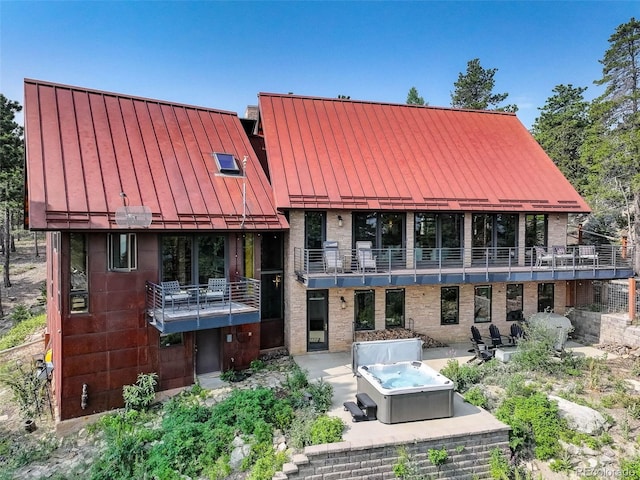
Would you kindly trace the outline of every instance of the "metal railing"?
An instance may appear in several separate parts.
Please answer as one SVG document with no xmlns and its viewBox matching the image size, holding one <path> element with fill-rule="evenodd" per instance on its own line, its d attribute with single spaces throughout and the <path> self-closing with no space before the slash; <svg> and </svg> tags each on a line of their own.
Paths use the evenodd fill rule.
<svg viewBox="0 0 640 480">
<path fill-rule="evenodd" d="M 483 269 L 489 271 L 534 270 L 539 271 L 631 268 L 633 256 L 632 247 L 616 245 L 602 245 L 587 249 L 576 246 L 563 246 L 564 250 L 550 247 L 508 247 L 466 248 L 394 248 L 372 249 L 366 254 L 367 262 L 361 251 L 354 249 L 335 249 L 331 250 L 294 248 L 294 265 L 295 273 L 302 276 L 317 275 L 325 275 L 336 276 L 346 274 L 406 273 L 408 271 L 459 271 Z"/>
<path fill-rule="evenodd" d="M 167 318 L 176 313 L 189 314 L 197 316 L 228 314 L 233 314 L 234 310 L 250 308 L 260 311 L 261 285 L 259 280 L 239 276 L 238 280 L 226 283 L 223 298 L 208 296 L 208 285 L 204 284 L 190 285 L 180 285 L 178 292 L 172 291 L 161 285 L 150 282 L 146 282 L 146 306 L 149 316 Z"/>
</svg>

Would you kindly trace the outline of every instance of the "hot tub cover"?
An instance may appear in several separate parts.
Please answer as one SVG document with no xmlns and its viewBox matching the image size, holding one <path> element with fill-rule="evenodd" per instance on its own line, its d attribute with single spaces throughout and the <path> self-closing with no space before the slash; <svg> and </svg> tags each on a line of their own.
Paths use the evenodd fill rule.
<svg viewBox="0 0 640 480">
<path fill-rule="evenodd" d="M 387 364 L 408 361 L 422 361 L 422 340 L 418 338 L 412 338 L 408 339 L 380 340 L 375 341 L 355 342 L 352 345 L 352 370 L 355 375 L 359 366 L 377 364 Z"/>
</svg>

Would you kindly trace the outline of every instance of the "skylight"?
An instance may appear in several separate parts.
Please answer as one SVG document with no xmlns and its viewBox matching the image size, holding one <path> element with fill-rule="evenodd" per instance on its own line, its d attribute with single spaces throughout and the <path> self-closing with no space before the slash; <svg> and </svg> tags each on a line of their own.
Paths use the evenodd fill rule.
<svg viewBox="0 0 640 480">
<path fill-rule="evenodd" d="M 213 155 L 216 160 L 219 171 L 224 174 L 239 174 L 240 170 L 237 162 L 233 154 L 223 153 L 218 153 L 214 152 Z"/>
</svg>

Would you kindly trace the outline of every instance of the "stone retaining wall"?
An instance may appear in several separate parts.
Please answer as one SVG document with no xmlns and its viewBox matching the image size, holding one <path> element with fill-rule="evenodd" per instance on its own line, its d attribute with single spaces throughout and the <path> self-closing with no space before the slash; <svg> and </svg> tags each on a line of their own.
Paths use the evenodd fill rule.
<svg viewBox="0 0 640 480">
<path fill-rule="evenodd" d="M 579 310 L 573 310 L 568 315 L 575 329 L 572 335 L 578 342 L 585 344 L 596 344 L 600 343 L 601 320 L 602 314 L 599 312 L 595 312 Z"/>
<path fill-rule="evenodd" d="M 628 314 L 602 314 L 600 333 L 600 344 L 616 344 L 636 348 L 640 347 L 640 326 L 631 325 L 631 321 Z"/>
<path fill-rule="evenodd" d="M 375 438 L 361 444 L 345 442 L 306 447 L 303 454 L 294 456 L 291 462 L 284 465 L 282 471 L 273 476 L 274 480 L 298 479 L 317 480 L 377 480 L 396 479 L 392 468 L 399 461 L 400 450 L 404 448 L 413 464 L 419 469 L 420 475 L 432 475 L 440 479 L 462 480 L 481 479 L 490 479 L 489 464 L 491 451 L 496 448 L 500 449 L 508 456 L 509 428 L 480 433 L 440 437 L 436 439 L 405 441 L 374 445 Z M 447 449 L 448 459 L 439 469 L 430 462 L 428 456 L 429 449 L 443 449 Z"/>
</svg>

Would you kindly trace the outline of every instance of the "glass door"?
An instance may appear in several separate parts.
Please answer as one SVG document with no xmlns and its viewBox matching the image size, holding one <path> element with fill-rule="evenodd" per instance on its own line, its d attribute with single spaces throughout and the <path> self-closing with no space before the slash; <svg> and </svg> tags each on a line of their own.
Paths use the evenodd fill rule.
<svg viewBox="0 0 640 480">
<path fill-rule="evenodd" d="M 307 292 L 307 347 L 308 351 L 328 350 L 328 290 L 313 290 Z"/>
</svg>

